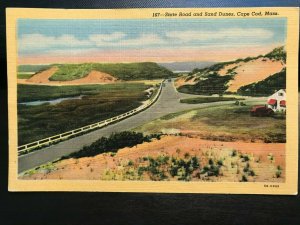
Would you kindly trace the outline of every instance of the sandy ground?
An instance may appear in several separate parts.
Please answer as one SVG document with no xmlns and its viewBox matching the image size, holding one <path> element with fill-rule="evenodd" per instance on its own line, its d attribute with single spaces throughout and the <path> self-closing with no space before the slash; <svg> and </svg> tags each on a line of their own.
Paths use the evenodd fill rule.
<svg viewBox="0 0 300 225">
<path fill-rule="evenodd" d="M 195 81 L 196 77 L 193 78 L 187 81 L 186 82 L 187 77 L 184 77 L 176 79 L 174 83 L 176 88 L 177 88 L 184 85 L 192 85 L 196 83 Z"/>
<path fill-rule="evenodd" d="M 18 83 L 21 84 L 33 84 L 54 85 L 71 85 L 92 84 L 99 84 L 114 83 L 118 81 L 118 79 L 106 73 L 101 72 L 93 70 L 86 76 L 82 78 L 74 80 L 68 81 L 50 81 L 49 79 L 58 69 L 57 67 L 53 67 L 49 69 L 41 72 L 40 72 L 28 79 L 18 79 Z"/>
<path fill-rule="evenodd" d="M 244 62 L 233 64 L 226 66 L 218 72 L 221 75 L 226 75 L 227 71 L 237 66 L 238 67 L 234 70 L 237 74 L 234 76 L 234 80 L 230 81 L 228 91 L 235 92 L 241 87 L 249 84 L 263 80 L 272 75 L 281 71 L 285 66 L 281 61 L 273 61 L 269 59 L 265 58 L 258 58 L 260 59 L 252 60 L 246 63 Z"/>
<path fill-rule="evenodd" d="M 232 163 L 232 157 L 227 156 L 234 150 L 242 154 L 248 154 L 252 160 L 250 166 L 255 170 L 256 176 L 250 181 L 265 182 L 284 182 L 284 174 L 279 178 L 274 177 L 275 171 L 278 165 L 285 170 L 285 143 L 256 143 L 234 142 L 224 142 L 204 140 L 203 139 L 169 135 L 170 136 L 164 136 L 159 140 L 154 140 L 148 143 L 144 143 L 131 148 L 125 148 L 121 149 L 113 156 L 109 153 L 100 154 L 94 157 L 86 157 L 78 159 L 69 159 L 63 160 L 52 165 L 53 169 L 39 169 L 36 173 L 19 177 L 23 179 L 102 179 L 103 174 L 107 169 L 116 170 L 122 165 L 128 164 L 129 160 L 137 162 L 143 157 L 147 156 L 156 157 L 160 155 L 166 155 L 179 157 L 183 157 L 187 152 L 191 155 L 197 156 L 202 159 L 200 164 L 205 165 L 208 159 L 202 156 L 209 154 L 213 155 L 212 157 L 224 157 L 224 169 L 226 165 Z M 216 177 L 211 181 L 221 181 L 238 182 L 239 178 L 235 171 L 229 169 L 223 171 L 223 176 Z M 270 160 L 270 155 L 272 155 L 272 163 Z"/>
</svg>

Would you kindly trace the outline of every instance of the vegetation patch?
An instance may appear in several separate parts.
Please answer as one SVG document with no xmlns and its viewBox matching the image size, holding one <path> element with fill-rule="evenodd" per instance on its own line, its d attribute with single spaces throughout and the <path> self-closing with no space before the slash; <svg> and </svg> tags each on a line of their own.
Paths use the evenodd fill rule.
<svg viewBox="0 0 300 225">
<path fill-rule="evenodd" d="M 286 62 L 286 52 L 284 48 L 284 46 L 283 46 L 276 48 L 272 51 L 269 53 L 265 55 L 265 57 L 270 59 L 273 60 L 280 61 L 280 60 L 284 62 L 285 64 Z"/>
<path fill-rule="evenodd" d="M 179 92 L 193 94 L 197 94 L 208 95 L 217 94 L 221 95 L 226 91 L 228 87 L 227 85 L 230 80 L 234 77 L 230 75 L 224 76 L 220 76 L 216 73 L 215 73 L 210 75 L 205 79 L 201 80 L 195 84 L 193 85 L 184 85 L 179 87 L 178 90 Z"/>
<path fill-rule="evenodd" d="M 34 75 L 34 73 L 18 73 L 17 76 L 18 79 L 28 79 Z"/>
<path fill-rule="evenodd" d="M 25 144 L 71 130 L 119 115 L 140 106 L 142 101 L 148 99 L 144 91 L 149 87 L 141 83 L 128 84 L 87 85 L 69 86 L 55 86 L 33 85 L 18 85 L 18 102 L 26 102 L 40 100 L 49 100 L 63 97 L 83 95 L 82 99 L 72 99 L 66 100 L 54 105 L 47 104 L 32 106 L 22 104 L 18 104 L 18 135 L 19 145 Z"/>
<path fill-rule="evenodd" d="M 148 136 L 148 135 L 144 136 L 143 133 L 139 133 L 130 131 L 123 131 L 123 132 L 111 134 L 109 137 L 102 137 L 98 140 L 93 143 L 89 146 L 87 146 L 83 147 L 80 151 L 72 153 L 70 155 L 62 157 L 61 159 L 74 158 L 88 157 L 95 156 L 102 153 L 107 152 L 116 152 L 121 148 L 128 147 L 132 147 L 138 144 L 140 144 L 144 142 L 150 142 L 152 138 L 156 138 L 159 139 L 161 135 L 152 135 Z"/>
<path fill-rule="evenodd" d="M 134 163 L 130 160 L 126 166 L 122 166 L 121 170 L 106 170 L 102 176 L 102 179 L 109 180 L 109 179 L 118 180 L 142 180 L 147 178 L 153 181 L 161 181 L 173 179 L 181 181 L 189 181 L 196 177 L 200 175 L 200 162 L 198 157 L 194 156 L 187 156 L 183 158 L 177 157 L 171 157 L 168 155 L 160 155 L 156 157 L 143 157 L 136 160 L 140 163 Z"/>
<path fill-rule="evenodd" d="M 67 81 L 82 78 L 86 76 L 93 70 L 102 72 L 107 73 L 119 79 L 127 81 L 130 80 L 156 79 L 166 78 L 170 77 L 174 75 L 171 71 L 155 63 L 149 62 L 145 62 L 141 63 L 119 63 L 115 64 L 109 63 L 104 64 L 96 63 L 72 64 L 57 64 L 58 70 L 48 80 L 55 81 Z"/>
<path fill-rule="evenodd" d="M 235 103 L 219 106 L 212 106 L 169 114 L 159 119 L 153 121 L 137 128 L 136 131 L 150 133 L 155 133 L 162 132 L 165 130 L 178 130 L 178 133 L 189 134 L 198 136 L 204 139 L 216 141 L 235 141 L 239 140 L 244 141 L 272 143 L 284 143 L 286 140 L 286 121 L 284 118 L 280 119 L 269 117 L 250 117 L 250 111 L 253 106 L 257 104 L 256 102 L 239 104 Z"/>
<path fill-rule="evenodd" d="M 197 98 L 192 98 L 180 99 L 180 102 L 183 103 L 193 104 L 206 103 L 214 102 L 227 101 L 244 100 L 243 98 L 227 97 L 195 97 Z"/>
</svg>

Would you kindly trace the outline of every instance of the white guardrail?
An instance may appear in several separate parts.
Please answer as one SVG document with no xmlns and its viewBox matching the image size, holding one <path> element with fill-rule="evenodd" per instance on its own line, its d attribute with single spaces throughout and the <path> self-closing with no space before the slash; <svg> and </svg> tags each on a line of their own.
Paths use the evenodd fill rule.
<svg viewBox="0 0 300 225">
<path fill-rule="evenodd" d="M 164 81 L 162 81 L 158 90 L 154 97 L 144 102 L 144 104 L 132 110 L 122 114 L 102 121 L 81 127 L 70 131 L 59 134 L 30 143 L 24 145 L 18 146 L 18 154 L 20 155 L 25 153 L 29 153 L 31 150 L 45 146 L 65 140 L 73 136 L 76 136 L 80 134 L 87 133 L 88 131 L 101 128 L 115 122 L 131 116 L 147 108 L 155 102 L 158 98 L 161 92 L 163 84 Z"/>
</svg>

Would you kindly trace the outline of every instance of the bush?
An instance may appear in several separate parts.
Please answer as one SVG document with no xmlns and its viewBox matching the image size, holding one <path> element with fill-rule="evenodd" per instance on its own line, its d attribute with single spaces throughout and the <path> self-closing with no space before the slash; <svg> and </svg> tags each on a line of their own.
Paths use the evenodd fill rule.
<svg viewBox="0 0 300 225">
<path fill-rule="evenodd" d="M 130 131 L 123 131 L 125 132 L 115 133 L 112 134 L 108 137 L 102 137 L 98 140 L 93 143 L 89 146 L 87 146 L 83 147 L 80 151 L 76 152 L 62 158 L 77 158 L 94 156 L 105 152 L 116 152 L 121 148 L 128 147 L 132 147 L 138 144 L 140 144 L 144 142 L 149 142 L 150 140 L 148 136 L 145 136 L 141 133 L 134 132 Z"/>
<path fill-rule="evenodd" d="M 282 169 L 280 165 L 278 165 L 277 168 L 275 175 L 277 179 L 278 178 L 281 177 L 282 173 Z"/>
<path fill-rule="evenodd" d="M 237 150 L 233 150 L 231 154 L 232 158 L 233 157 L 237 156 Z"/>
<path fill-rule="evenodd" d="M 241 181 L 242 182 L 247 182 L 248 180 L 247 176 L 245 175 L 243 175 Z"/>
</svg>

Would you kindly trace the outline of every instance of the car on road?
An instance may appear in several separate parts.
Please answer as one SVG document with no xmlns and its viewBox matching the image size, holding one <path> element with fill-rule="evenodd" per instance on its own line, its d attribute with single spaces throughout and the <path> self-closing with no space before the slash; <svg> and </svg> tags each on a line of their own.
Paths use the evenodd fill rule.
<svg viewBox="0 0 300 225">
<path fill-rule="evenodd" d="M 264 105 L 260 106 L 254 106 L 250 111 L 250 115 L 253 116 L 272 116 L 274 115 L 274 111 L 266 106 Z"/>
</svg>

